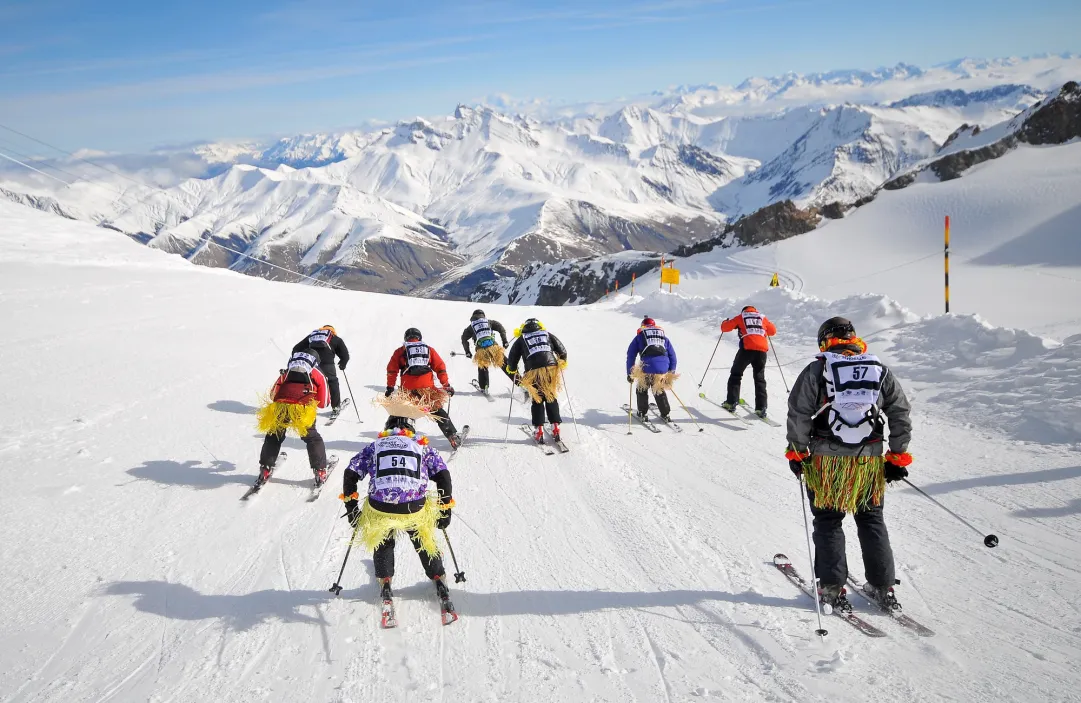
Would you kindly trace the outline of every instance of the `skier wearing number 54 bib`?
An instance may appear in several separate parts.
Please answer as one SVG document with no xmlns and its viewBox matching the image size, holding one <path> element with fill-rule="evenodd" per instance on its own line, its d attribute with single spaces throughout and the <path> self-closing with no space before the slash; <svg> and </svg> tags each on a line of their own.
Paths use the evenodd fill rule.
<svg viewBox="0 0 1081 703">
<path fill-rule="evenodd" d="M 806 484 L 813 517 L 813 539 L 815 546 L 815 576 L 820 580 L 820 598 L 836 610 L 851 610 L 843 587 L 849 577 L 842 521 L 846 514 L 854 515 L 865 568 L 865 593 L 887 610 L 900 610 L 894 595 L 895 563 L 882 511 L 886 484 L 907 477 L 912 457 L 907 451 L 911 436 L 910 405 L 898 381 L 856 334 L 851 321 L 837 316 L 824 322 L 818 330 L 819 356 L 799 374 L 790 393 L 787 426 L 787 454 L 791 471 Z M 887 421 L 889 450 L 883 453 Z"/>
<path fill-rule="evenodd" d="M 453 505 L 451 474 L 440 455 L 429 446 L 427 437 L 416 434 L 412 421 L 408 418 L 391 416 L 377 439 L 353 457 L 344 473 L 342 498 L 345 503 L 347 519 L 355 529 L 354 543 L 373 551 L 374 571 L 385 597 L 389 594 L 395 563 L 395 534 L 405 531 L 419 556 L 426 575 L 435 582 L 441 599 L 448 593 L 444 580 L 445 572 L 435 535 L 437 530 L 449 527 Z M 362 501 L 357 490 L 364 477 L 369 479 L 367 497 Z M 437 485 L 437 493 L 428 493 L 429 480 Z"/>
</svg>

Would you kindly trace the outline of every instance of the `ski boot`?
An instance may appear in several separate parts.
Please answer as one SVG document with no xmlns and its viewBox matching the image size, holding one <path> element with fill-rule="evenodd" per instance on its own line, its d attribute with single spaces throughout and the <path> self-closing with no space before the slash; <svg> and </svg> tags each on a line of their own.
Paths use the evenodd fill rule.
<svg viewBox="0 0 1081 703">
<path fill-rule="evenodd" d="M 445 626 L 457 621 L 458 617 L 453 604 L 450 598 L 449 590 L 444 580 L 444 575 L 432 577 L 440 603 L 442 624 Z"/>
<path fill-rule="evenodd" d="M 767 415 L 767 411 L 764 409 L 760 410 L 755 410 L 755 415 L 758 417 L 762 419 L 766 419 Z"/>
<path fill-rule="evenodd" d="M 551 431 L 552 438 L 557 442 L 561 440 L 560 433 L 560 428 L 559 423 L 553 423 Z"/>
<path fill-rule="evenodd" d="M 274 466 L 260 465 L 260 473 L 258 481 L 258 484 L 261 485 L 265 484 L 271 476 L 274 469 Z"/>
<path fill-rule="evenodd" d="M 721 407 L 725 410 L 731 413 L 734 413 L 737 406 L 737 403 L 731 403 L 727 401 L 721 403 Z"/>
<path fill-rule="evenodd" d="M 672 422 L 671 421 L 670 415 L 666 414 L 660 417 L 661 421 L 667 424 Z"/>
<path fill-rule="evenodd" d="M 313 472 L 315 480 L 317 486 L 322 486 L 327 479 L 328 474 L 327 470 L 324 466 L 323 468 L 313 468 Z"/>
<path fill-rule="evenodd" d="M 636 418 L 643 422 L 648 422 L 648 412 L 644 411 L 638 411 L 636 414 Z"/>
<path fill-rule="evenodd" d="M 378 579 L 381 585 L 380 590 L 380 598 L 385 601 L 393 599 L 393 592 L 391 586 L 391 576 Z"/>
<path fill-rule="evenodd" d="M 864 583 L 863 588 L 864 594 L 873 601 L 881 608 L 886 611 L 895 612 L 899 613 L 902 609 L 895 596 L 894 589 L 892 586 L 882 587 L 875 586 L 869 583 Z"/>
<path fill-rule="evenodd" d="M 381 607 L 381 627 L 385 629 L 389 629 L 397 627 L 397 623 L 396 614 L 394 609 L 393 594 L 391 587 L 391 576 L 378 579 L 381 585 L 380 591 Z"/>
<path fill-rule="evenodd" d="M 460 447 L 461 443 L 461 436 L 457 433 L 455 433 L 448 438 L 448 442 L 450 443 L 452 450 L 456 450 Z"/>
<path fill-rule="evenodd" d="M 844 586 L 832 584 L 823 584 L 819 586 L 819 599 L 824 612 L 829 614 L 835 611 L 840 612 L 852 612 L 853 608 L 846 595 L 846 590 Z"/>
<path fill-rule="evenodd" d="M 536 442 L 541 443 L 544 441 L 543 426 L 536 426 L 534 430 L 533 437 Z"/>
</svg>

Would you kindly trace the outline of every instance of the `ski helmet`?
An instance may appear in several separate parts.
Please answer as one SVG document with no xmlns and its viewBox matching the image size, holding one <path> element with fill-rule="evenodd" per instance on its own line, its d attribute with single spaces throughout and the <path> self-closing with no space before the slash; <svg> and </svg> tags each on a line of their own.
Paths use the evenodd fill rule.
<svg viewBox="0 0 1081 703">
<path fill-rule="evenodd" d="M 472 316 L 476 318 L 481 318 L 485 317 L 485 312 L 481 309 L 477 309 L 473 311 Z"/>
<path fill-rule="evenodd" d="M 856 334 L 851 321 L 843 317 L 837 316 L 829 319 L 822 323 L 818 331 L 817 339 L 820 350 L 828 339 L 842 339 L 842 340 L 855 338 Z"/>
<path fill-rule="evenodd" d="M 741 312 L 758 312 L 756 308 L 752 305 L 748 305 L 743 307 Z"/>
<path fill-rule="evenodd" d="M 390 415 L 387 420 L 383 430 L 404 429 L 415 433 L 415 427 L 412 419 L 407 417 Z"/>
<path fill-rule="evenodd" d="M 654 319 L 647 316 L 642 319 L 641 323 L 641 327 L 655 327 L 656 323 Z"/>
<path fill-rule="evenodd" d="M 528 333 L 544 329 L 539 320 L 531 317 L 524 322 L 521 328 L 522 332 Z"/>
<path fill-rule="evenodd" d="M 321 330 L 325 330 L 329 331 L 332 335 L 336 335 L 336 331 L 334 327 L 333 326 L 328 324 L 329 325 L 324 325 L 319 328 Z"/>
<path fill-rule="evenodd" d="M 412 327 L 406 330 L 404 334 L 404 341 L 411 341 L 416 340 L 418 341 L 422 340 L 422 334 L 418 328 Z"/>
</svg>

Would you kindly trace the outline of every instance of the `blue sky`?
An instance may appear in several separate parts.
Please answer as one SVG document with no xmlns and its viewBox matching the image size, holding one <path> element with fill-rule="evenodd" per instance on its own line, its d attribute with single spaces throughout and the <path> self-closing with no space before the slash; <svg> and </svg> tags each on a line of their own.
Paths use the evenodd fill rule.
<svg viewBox="0 0 1081 703">
<path fill-rule="evenodd" d="M 472 103 L 494 94 L 576 101 L 642 93 L 680 83 L 737 83 L 747 76 L 891 65 L 900 61 L 925 66 L 963 56 L 989 57 L 1079 50 L 1080 3 L 1075 0 L 857 2 L 846 0 L 588 0 L 551 2 L 312 0 L 201 0 L 142 2 L 123 0 L 0 0 L 0 122 L 69 149 L 131 150 L 198 140 L 260 136 L 345 128 L 372 120 L 449 113 L 458 102 Z"/>
</svg>

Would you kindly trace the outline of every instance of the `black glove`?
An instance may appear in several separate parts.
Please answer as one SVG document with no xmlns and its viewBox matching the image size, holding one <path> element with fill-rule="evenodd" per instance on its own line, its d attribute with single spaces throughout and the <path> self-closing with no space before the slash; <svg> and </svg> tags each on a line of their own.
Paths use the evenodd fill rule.
<svg viewBox="0 0 1081 703">
<path fill-rule="evenodd" d="M 360 511 L 359 502 L 355 500 L 345 502 L 346 510 L 345 518 L 346 517 L 351 526 L 355 527 Z"/>
<path fill-rule="evenodd" d="M 804 466 L 803 461 L 794 459 L 789 460 L 789 465 L 790 469 L 796 478 L 798 479 L 802 477 Z"/>
<path fill-rule="evenodd" d="M 884 462 L 884 471 L 886 483 L 890 483 L 907 478 L 909 474 L 908 468 L 894 464 L 888 461 Z"/>
<path fill-rule="evenodd" d="M 393 394 L 395 390 L 395 386 L 387 386 L 386 389 L 385 393 L 385 397 L 389 397 Z"/>
<path fill-rule="evenodd" d="M 451 386 L 447 385 L 442 389 L 452 398 L 455 393 L 455 389 Z"/>
<path fill-rule="evenodd" d="M 338 362 L 338 368 L 343 371 L 346 369 L 347 361 L 343 360 Z"/>
<path fill-rule="evenodd" d="M 627 374 L 626 378 L 628 383 L 632 383 L 633 381 L 632 375 L 631 374 Z"/>
<path fill-rule="evenodd" d="M 468 358 L 472 359 L 472 353 L 467 349 L 465 352 L 465 357 Z"/>
<path fill-rule="evenodd" d="M 442 530 L 447 528 L 451 522 L 452 509 L 448 507 L 442 509 L 440 517 L 437 520 L 435 524 L 436 528 Z"/>
<path fill-rule="evenodd" d="M 508 341 L 504 340 L 502 345 L 504 349 L 508 349 L 509 348 L 509 344 Z"/>
</svg>

